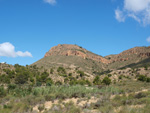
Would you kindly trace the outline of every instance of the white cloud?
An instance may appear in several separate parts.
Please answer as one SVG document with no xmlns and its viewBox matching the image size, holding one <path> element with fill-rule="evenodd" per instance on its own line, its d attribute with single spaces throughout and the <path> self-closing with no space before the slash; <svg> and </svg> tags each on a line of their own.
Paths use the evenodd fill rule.
<svg viewBox="0 0 150 113">
<path fill-rule="evenodd" d="M 124 8 L 129 11 L 138 12 L 142 11 L 148 8 L 149 8 L 150 2 L 150 0 L 124 0 Z"/>
<path fill-rule="evenodd" d="M 132 14 L 128 14 L 128 17 L 130 17 L 137 21 L 137 22 L 141 23 L 141 21 L 136 15 Z"/>
<path fill-rule="evenodd" d="M 118 9 L 116 10 L 115 11 L 116 19 L 120 22 L 124 22 L 125 20 L 125 16 L 124 18 L 123 12 Z"/>
<path fill-rule="evenodd" d="M 16 53 L 15 48 L 11 43 L 7 42 L 6 42 L 1 44 L 0 45 L 0 56 L 11 57 L 32 57 L 32 54 L 30 52 L 26 51 L 27 52 L 17 51 Z"/>
<path fill-rule="evenodd" d="M 57 3 L 56 0 L 45 0 L 43 1 L 52 5 L 55 5 Z"/>
<path fill-rule="evenodd" d="M 147 40 L 147 42 L 150 42 L 150 37 L 148 37 Z"/>
<path fill-rule="evenodd" d="M 131 18 L 132 18 L 138 22 L 144 24 L 142 25 L 146 25 L 145 26 L 150 24 L 150 0 L 124 0 L 124 6 L 123 6 L 121 11 L 120 9 L 121 15 L 121 17 L 125 17 L 124 20 L 125 22 L 125 19 L 130 17 Z M 117 16 L 116 9 L 115 11 L 115 15 Z M 116 19 L 119 21 L 117 18 Z"/>
</svg>

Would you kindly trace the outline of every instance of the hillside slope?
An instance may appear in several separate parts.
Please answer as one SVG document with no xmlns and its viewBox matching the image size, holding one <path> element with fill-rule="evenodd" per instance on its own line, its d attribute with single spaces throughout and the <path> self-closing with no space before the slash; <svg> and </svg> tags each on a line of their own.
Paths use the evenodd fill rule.
<svg viewBox="0 0 150 113">
<path fill-rule="evenodd" d="M 131 49 L 130 49 L 122 52 L 122 53 L 115 55 L 107 56 L 106 58 L 110 60 L 111 60 L 111 62 L 108 66 L 109 69 L 116 69 L 124 67 L 130 67 L 131 64 L 138 64 L 140 63 L 139 67 L 140 65 L 141 67 L 145 65 L 146 64 L 142 62 L 145 62 L 143 61 L 150 58 L 150 47 L 136 47 Z"/>
<path fill-rule="evenodd" d="M 122 52 L 122 53 L 115 55 L 111 55 L 104 57 L 95 54 L 79 46 L 75 45 L 74 45 L 62 44 L 64 45 L 59 45 L 51 48 L 45 55 L 42 59 L 34 63 L 33 65 L 37 65 L 39 67 L 43 67 L 47 69 L 51 68 L 52 67 L 57 67 L 62 66 L 68 68 L 78 68 L 84 71 L 92 74 L 94 72 L 100 72 L 104 70 L 117 69 L 131 67 L 136 64 L 140 67 L 142 67 L 149 64 L 150 52 L 150 47 L 136 47 Z M 147 63 L 144 63 L 145 62 Z"/>
</svg>

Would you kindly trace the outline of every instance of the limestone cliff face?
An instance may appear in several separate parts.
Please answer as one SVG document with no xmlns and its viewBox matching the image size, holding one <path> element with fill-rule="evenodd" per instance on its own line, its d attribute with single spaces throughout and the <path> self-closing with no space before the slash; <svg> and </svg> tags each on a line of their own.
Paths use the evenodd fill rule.
<svg viewBox="0 0 150 113">
<path fill-rule="evenodd" d="M 99 62 L 107 64 L 111 62 L 110 61 L 104 58 L 103 57 L 90 52 L 83 48 L 76 45 L 72 45 L 64 44 L 63 45 L 59 45 L 51 48 L 45 55 L 45 57 L 52 56 L 62 55 L 63 56 L 76 56 L 80 57 L 84 59 L 89 59 Z"/>
</svg>

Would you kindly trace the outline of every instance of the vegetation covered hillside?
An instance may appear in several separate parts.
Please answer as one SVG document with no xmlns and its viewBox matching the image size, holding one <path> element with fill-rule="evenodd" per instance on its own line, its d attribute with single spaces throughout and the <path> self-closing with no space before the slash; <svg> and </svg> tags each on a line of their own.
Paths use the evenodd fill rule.
<svg viewBox="0 0 150 113">
<path fill-rule="evenodd" d="M 39 112 L 50 113 L 96 113 L 100 112 L 105 113 L 133 113 L 135 112 L 144 113 L 149 111 L 150 101 L 150 67 L 137 68 L 131 69 L 133 68 L 128 68 L 120 70 L 112 70 L 109 72 L 105 72 L 97 74 L 94 76 L 87 75 L 84 71 L 76 70 L 72 73 L 72 69 L 61 67 L 56 68 L 44 69 L 43 67 L 39 68 L 36 65 L 32 66 L 21 66 L 17 64 L 13 66 L 10 66 L 6 64 L 5 68 L 0 68 L 1 72 L 0 77 L 0 113 L 35 113 Z"/>
<path fill-rule="evenodd" d="M 118 55 L 113 55 L 105 57 L 99 56 L 92 53 L 78 46 L 66 45 L 60 45 L 53 48 L 47 53 L 46 53 L 45 57 L 31 65 L 23 66 L 16 64 L 14 66 L 3 63 L 0 64 L 0 113 L 100 113 L 148 113 L 150 104 L 150 74 L 149 53 L 148 55 L 149 47 L 136 48 L 126 51 Z M 146 53 L 142 53 L 146 49 Z"/>
</svg>

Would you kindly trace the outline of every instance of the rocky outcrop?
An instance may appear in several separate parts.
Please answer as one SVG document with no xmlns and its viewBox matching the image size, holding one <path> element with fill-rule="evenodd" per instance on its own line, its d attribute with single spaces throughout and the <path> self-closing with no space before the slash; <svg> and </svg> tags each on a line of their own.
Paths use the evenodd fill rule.
<svg viewBox="0 0 150 113">
<path fill-rule="evenodd" d="M 143 57 L 150 57 L 150 52 L 146 53 L 140 53 L 140 55 L 138 56 Z"/>
<path fill-rule="evenodd" d="M 45 57 L 52 56 L 62 55 L 63 56 L 76 56 L 80 57 L 84 59 L 90 59 L 95 61 L 100 62 L 107 64 L 111 62 L 110 61 L 104 58 L 103 57 L 90 52 L 83 48 L 79 46 L 75 45 L 74 45 L 62 44 L 64 45 L 59 45 L 51 48 L 45 55 Z"/>
</svg>

